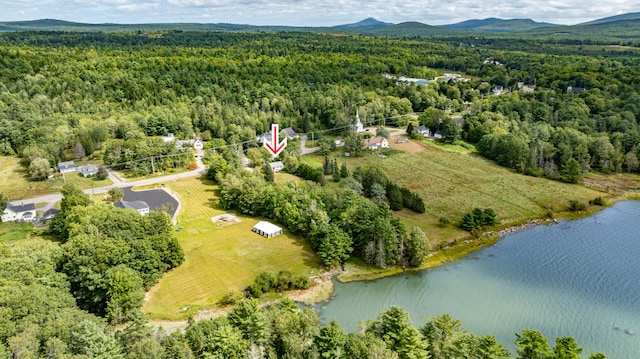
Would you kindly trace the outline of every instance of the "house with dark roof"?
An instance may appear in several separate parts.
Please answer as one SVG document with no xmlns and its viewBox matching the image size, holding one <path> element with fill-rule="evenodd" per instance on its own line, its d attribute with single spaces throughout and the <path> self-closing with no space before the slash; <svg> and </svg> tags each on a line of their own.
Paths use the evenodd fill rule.
<svg viewBox="0 0 640 359">
<path fill-rule="evenodd" d="M 115 201 L 114 205 L 119 208 L 136 210 L 140 215 L 148 215 L 150 210 L 149 206 L 146 202 L 142 201 L 127 201 L 124 200 L 116 202 Z"/>
<path fill-rule="evenodd" d="M 298 139 L 299 137 L 299 136 L 291 127 L 287 127 L 282 130 L 289 140 Z"/>
<path fill-rule="evenodd" d="M 62 162 L 58 163 L 57 168 L 60 174 L 75 172 L 76 170 L 75 166 L 74 161 L 65 161 L 67 162 Z"/>
<path fill-rule="evenodd" d="M 586 91 L 586 88 L 582 87 L 568 86 L 567 89 L 567 93 L 571 92 L 576 94 L 580 94 L 585 91 Z"/>
<path fill-rule="evenodd" d="M 36 219 L 36 212 L 34 203 L 29 204 L 19 205 L 7 203 L 6 207 L 1 217 L 2 222 L 9 222 L 13 221 L 22 222 L 34 222 Z"/>
<path fill-rule="evenodd" d="M 383 137 L 379 136 L 377 136 L 372 138 L 364 139 L 364 145 L 370 150 L 376 150 L 384 148 L 389 148 L 389 143 L 387 139 Z"/>
<path fill-rule="evenodd" d="M 41 221 L 47 221 L 52 220 L 54 216 L 58 214 L 60 212 L 59 210 L 54 208 L 50 208 L 50 209 L 46 211 L 42 214 Z"/>
</svg>

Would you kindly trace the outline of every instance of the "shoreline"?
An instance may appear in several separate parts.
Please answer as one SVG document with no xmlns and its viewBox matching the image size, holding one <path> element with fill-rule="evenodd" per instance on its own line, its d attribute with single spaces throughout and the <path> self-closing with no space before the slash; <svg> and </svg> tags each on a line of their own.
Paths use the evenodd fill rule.
<svg viewBox="0 0 640 359">
<path fill-rule="evenodd" d="M 460 260 L 472 253 L 492 245 L 505 236 L 536 225 L 546 225 L 558 223 L 562 220 L 573 220 L 588 217 L 623 200 L 640 200 L 634 196 L 621 195 L 608 198 L 606 205 L 591 207 L 582 212 L 555 212 L 553 218 L 533 218 L 520 223 L 510 225 L 498 230 L 483 232 L 479 239 L 471 236 L 463 238 L 439 251 L 430 253 L 421 267 L 404 269 L 400 267 L 388 268 L 378 268 L 359 263 L 346 263 L 344 271 L 333 270 L 312 278 L 315 284 L 308 289 L 292 291 L 282 295 L 299 303 L 311 305 L 327 301 L 332 298 L 334 292 L 333 277 L 343 283 L 374 280 L 408 272 L 416 272 L 434 268 L 442 265 Z M 158 319 L 150 319 L 148 325 L 157 328 L 163 327 L 166 330 L 180 330 L 186 327 L 188 319 L 176 320 Z M 226 314 L 228 308 L 211 308 L 198 310 L 193 316 L 196 320 L 207 319 Z M 267 300 L 260 305 L 265 305 L 273 301 Z"/>
</svg>

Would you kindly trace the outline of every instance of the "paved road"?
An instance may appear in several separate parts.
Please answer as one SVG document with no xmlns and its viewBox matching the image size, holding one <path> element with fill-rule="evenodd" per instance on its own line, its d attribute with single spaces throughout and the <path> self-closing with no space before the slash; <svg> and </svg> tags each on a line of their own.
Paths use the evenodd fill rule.
<svg viewBox="0 0 640 359">
<path fill-rule="evenodd" d="M 301 154 L 304 155 L 316 152 L 320 150 L 320 148 L 319 147 L 309 148 L 306 147 L 307 137 L 305 134 L 301 139 L 300 145 L 301 147 Z"/>
<path fill-rule="evenodd" d="M 100 194 L 108 192 L 109 189 L 114 188 L 122 188 L 149 185 L 186 178 L 199 176 L 206 173 L 202 161 L 198 161 L 199 168 L 195 170 L 171 175 L 132 181 L 121 180 L 118 176 L 110 172 L 108 177 L 112 180 L 113 185 L 84 190 L 83 192 L 87 194 Z M 12 202 L 13 204 L 48 203 L 54 203 L 62 199 L 62 194 L 53 194 Z"/>
<path fill-rule="evenodd" d="M 123 188 L 135 186 L 142 186 L 160 183 L 186 178 L 194 177 L 207 173 L 201 158 L 197 158 L 196 162 L 198 166 L 197 170 L 170 175 L 133 181 L 127 181 L 123 179 L 115 173 L 109 172 L 109 178 L 113 183 L 113 185 L 84 190 L 85 194 L 100 194 L 105 193 L 112 188 Z M 14 204 L 47 203 L 51 204 L 61 200 L 62 194 L 52 194 L 43 196 L 11 202 Z M 307 139 L 304 135 L 301 140 L 301 151 L 302 155 L 313 153 L 319 150 L 319 147 L 309 148 L 305 147 Z M 396 130 L 396 132 L 392 132 L 390 136 L 397 136 L 406 134 L 406 130 Z M 375 128 L 372 132 L 375 133 Z"/>
</svg>

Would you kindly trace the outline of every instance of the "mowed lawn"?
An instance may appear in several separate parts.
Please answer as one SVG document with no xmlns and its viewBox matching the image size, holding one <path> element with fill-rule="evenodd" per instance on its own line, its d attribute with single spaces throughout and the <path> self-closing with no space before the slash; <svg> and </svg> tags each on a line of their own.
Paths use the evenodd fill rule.
<svg viewBox="0 0 640 359">
<path fill-rule="evenodd" d="M 83 189 L 96 188 L 113 185 L 109 179 L 99 181 L 94 178 L 85 178 L 75 173 L 65 175 L 65 179 L 59 174 L 55 174 L 54 178 L 41 181 L 34 181 L 28 180 L 29 174 L 27 170 L 19 162 L 19 158 L 12 156 L 0 156 L 0 191 L 7 195 L 11 201 L 40 196 L 55 193 L 59 193 L 66 180 L 66 183 L 72 183 Z"/>
<path fill-rule="evenodd" d="M 143 307 L 143 311 L 155 318 L 172 319 L 182 319 L 200 309 L 213 307 L 226 294 L 232 291 L 240 291 L 249 285 L 259 273 L 266 271 L 276 272 L 282 270 L 288 270 L 299 275 L 308 275 L 313 272 L 317 273 L 320 263 L 317 257 L 308 246 L 302 237 L 293 235 L 285 230 L 284 234 L 268 239 L 252 232 L 252 227 L 261 219 L 238 216 L 241 222 L 220 226 L 212 222 L 211 217 L 230 212 L 223 210 L 218 204 L 217 186 L 208 181 L 192 178 L 165 184 L 179 197 L 181 204 L 177 227 L 184 227 L 176 234 L 185 252 L 185 262 L 177 268 L 165 274 L 158 284 L 149 291 L 148 298 Z"/>
<path fill-rule="evenodd" d="M 419 193 L 425 201 L 427 213 L 419 214 L 406 209 L 395 213 L 409 226 L 417 225 L 427 234 L 433 243 L 463 237 L 469 234 L 451 224 L 444 226 L 438 222 L 441 217 L 447 218 L 453 223 L 457 223 L 465 213 L 476 207 L 483 208 L 494 208 L 502 224 L 507 225 L 533 218 L 545 217 L 548 207 L 552 207 L 556 212 L 565 210 L 570 200 L 588 201 L 607 194 L 578 185 L 572 185 L 546 179 L 522 175 L 494 163 L 470 151 L 451 150 L 445 146 L 433 146 L 421 141 L 411 141 L 424 149 L 417 151 L 397 153 L 385 158 L 368 153 L 364 157 L 352 158 L 338 157 L 339 163 L 346 160 L 350 168 L 367 165 L 380 166 L 394 182 Z"/>
</svg>

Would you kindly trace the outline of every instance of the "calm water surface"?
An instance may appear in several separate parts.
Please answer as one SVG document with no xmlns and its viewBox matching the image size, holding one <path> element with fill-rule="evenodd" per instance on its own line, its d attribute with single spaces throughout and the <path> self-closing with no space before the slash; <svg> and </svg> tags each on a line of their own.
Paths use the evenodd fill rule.
<svg viewBox="0 0 640 359">
<path fill-rule="evenodd" d="M 537 329 L 549 338 L 551 347 L 558 336 L 573 336 L 584 349 L 583 357 L 588 357 L 589 352 L 601 351 L 611 359 L 640 359 L 640 201 L 625 201 L 585 219 L 561 222 L 550 226 L 537 226 L 506 236 L 495 245 L 477 252 L 458 262 L 415 274 L 402 275 L 369 282 L 336 283 L 335 298 L 316 307 L 325 323 L 336 318 L 344 330 L 357 331 L 360 320 L 375 319 L 379 313 L 394 305 L 400 305 L 408 311 L 415 325 L 423 325 L 425 316 L 432 317 L 445 312 L 460 320 L 466 330 L 479 334 L 493 334 L 514 353 L 515 334 L 524 328 Z"/>
</svg>

